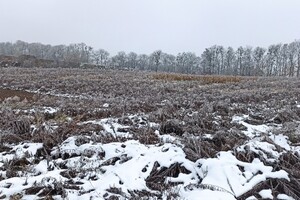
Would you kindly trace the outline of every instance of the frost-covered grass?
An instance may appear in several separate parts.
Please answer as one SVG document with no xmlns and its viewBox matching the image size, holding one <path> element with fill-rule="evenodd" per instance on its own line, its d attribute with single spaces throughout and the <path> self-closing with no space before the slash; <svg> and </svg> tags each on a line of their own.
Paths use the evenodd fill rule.
<svg viewBox="0 0 300 200">
<path fill-rule="evenodd" d="M 299 79 L 270 79 L 260 78 L 221 82 L 208 85 L 194 80 L 176 81 L 157 79 L 155 74 L 149 73 L 95 70 L 63 69 L 59 72 L 53 69 L 0 69 L 0 87 L 30 91 L 31 99 L 9 97 L 0 103 L 0 199 L 180 199 L 290 199 L 299 199 L 300 175 L 300 134 Z"/>
</svg>

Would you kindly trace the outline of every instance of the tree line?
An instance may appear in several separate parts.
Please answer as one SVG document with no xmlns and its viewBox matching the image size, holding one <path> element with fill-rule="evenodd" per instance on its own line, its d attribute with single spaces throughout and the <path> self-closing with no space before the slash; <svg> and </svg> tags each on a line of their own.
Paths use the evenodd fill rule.
<svg viewBox="0 0 300 200">
<path fill-rule="evenodd" d="M 122 50 L 115 55 L 111 56 L 109 52 L 103 49 L 95 49 L 83 43 L 64 45 L 58 45 L 54 46 L 37 43 L 29 43 L 19 40 L 14 43 L 8 42 L 4 42 L 0 43 L 0 55 L 20 56 L 25 55 L 30 55 L 40 59 L 59 61 L 70 63 L 90 64 L 96 66 L 108 68 L 134 70 L 162 71 L 167 72 L 173 72 L 191 74 L 220 75 L 260 76 L 288 76 L 293 77 L 295 76 L 300 77 L 300 40 L 285 44 L 279 44 L 271 45 L 267 48 L 259 47 L 254 48 L 249 46 L 236 48 L 215 45 L 205 49 L 203 53 L 199 56 L 192 52 L 184 52 L 174 55 L 163 52 L 160 50 L 155 51 L 149 55 L 145 54 L 138 54 L 134 52 L 126 53 Z"/>
</svg>

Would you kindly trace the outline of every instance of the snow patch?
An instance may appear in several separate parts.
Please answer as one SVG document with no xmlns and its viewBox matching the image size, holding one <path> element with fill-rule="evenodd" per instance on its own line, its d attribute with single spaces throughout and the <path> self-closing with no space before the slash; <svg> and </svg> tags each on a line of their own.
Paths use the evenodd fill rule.
<svg viewBox="0 0 300 200">
<path fill-rule="evenodd" d="M 284 134 L 280 134 L 278 135 L 272 135 L 268 137 L 273 141 L 273 142 L 286 150 L 290 151 L 291 149 L 291 148 L 288 141 L 288 137 L 283 135 Z"/>
<path fill-rule="evenodd" d="M 259 193 L 260 196 L 264 199 L 273 199 L 272 190 L 270 189 L 263 189 L 265 190 L 261 190 Z"/>
</svg>

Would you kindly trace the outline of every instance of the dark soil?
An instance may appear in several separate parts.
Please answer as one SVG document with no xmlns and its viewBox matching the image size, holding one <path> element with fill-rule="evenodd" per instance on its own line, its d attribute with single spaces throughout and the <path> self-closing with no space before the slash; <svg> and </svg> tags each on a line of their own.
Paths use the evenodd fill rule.
<svg viewBox="0 0 300 200">
<path fill-rule="evenodd" d="M 33 99 L 34 93 L 32 93 L 20 90 L 3 89 L 0 88 L 0 101 L 2 101 L 6 99 L 6 98 L 10 98 L 19 97 L 21 102 L 22 101 L 25 99 L 29 100 L 27 101 L 32 101 Z"/>
</svg>

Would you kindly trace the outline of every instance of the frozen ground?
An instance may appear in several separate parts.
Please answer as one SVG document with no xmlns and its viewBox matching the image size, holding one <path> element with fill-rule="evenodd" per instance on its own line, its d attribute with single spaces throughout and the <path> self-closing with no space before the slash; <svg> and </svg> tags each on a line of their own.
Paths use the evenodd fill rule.
<svg viewBox="0 0 300 200">
<path fill-rule="evenodd" d="M 254 158 L 252 162 L 245 162 L 238 160 L 235 156 L 235 152 L 253 152 L 271 163 L 276 162 L 280 156 L 288 151 L 294 153 L 300 150 L 300 147 L 291 147 L 288 139 L 282 135 L 275 136 L 270 131 L 272 127 L 249 126 L 245 132 L 248 137 L 252 133 L 254 138 L 230 151 L 222 151 L 212 158 L 200 158 L 194 162 L 186 158 L 186 154 L 183 150 L 184 145 L 178 137 L 168 136 L 174 139 L 164 143 L 162 139 L 168 135 L 160 135 L 159 131 L 154 132 L 160 139 L 159 144 L 143 144 L 137 140 L 128 132 L 123 130 L 130 127 L 119 124 L 117 119 L 111 118 L 91 121 L 81 122 L 80 126 L 87 124 L 98 124 L 105 128 L 98 133 L 94 132 L 90 135 L 75 135 L 69 137 L 50 151 L 48 155 L 43 155 L 44 148 L 43 143 L 22 142 L 16 145 L 7 145 L 9 151 L 3 151 L 0 155 L 2 174 L 3 179 L 0 183 L 2 198 L 18 194 L 22 195 L 22 199 L 36 199 L 40 196 L 51 194 L 58 199 L 65 197 L 69 199 L 95 199 L 108 198 L 113 196 L 122 199 L 129 199 L 141 192 L 147 197 L 149 192 L 154 199 L 159 198 L 166 199 L 171 196 L 180 199 L 199 199 L 199 197 L 206 199 L 235 199 L 241 196 L 253 188 L 269 179 L 275 179 L 290 182 L 289 174 L 284 170 L 278 170 L 271 166 L 266 165 L 258 158 Z M 261 190 L 258 194 L 261 198 L 274 199 L 271 188 Z M 134 125 L 141 126 L 143 119 L 139 116 L 128 116 Z M 97 142 L 97 137 L 113 137 L 116 141 L 107 143 Z M 286 194 L 278 194 L 275 198 L 282 199 L 294 199 Z M 242 117 L 233 117 L 239 122 L 247 126 Z M 10 177 L 7 170 L 15 170 L 16 176 Z M 116 142 L 118 138 L 127 139 L 123 142 Z M 262 137 L 255 137 L 257 133 L 266 135 Z M 164 184 L 169 185 L 168 189 L 164 191 Z M 275 145 L 282 147 L 280 152 Z M 45 112 L 55 109 L 46 108 Z M 254 196 L 247 199 L 256 199 Z M 269 142 L 265 137 L 270 138 Z M 134 124 L 134 120 L 139 123 Z"/>
<path fill-rule="evenodd" d="M 31 101 L 13 98 L 3 100 L 1 106 L 0 131 L 1 135 L 0 158 L 0 199 L 188 199 L 219 199 L 226 200 L 239 199 L 299 199 L 300 173 L 300 111 L 297 80 L 284 81 L 275 79 L 249 80 L 239 83 L 230 83 L 199 86 L 199 82 L 168 82 L 152 80 L 150 74 L 137 78 L 136 73 L 124 72 L 122 78 L 116 78 L 114 73 L 102 71 L 98 78 L 95 72 L 85 72 L 85 76 L 81 77 L 82 71 L 69 71 L 60 79 L 53 79 L 57 75 L 50 69 L 48 84 L 38 91 L 39 83 L 36 74 L 41 75 L 44 70 L 31 74 L 25 70 L 21 78 L 28 76 L 28 85 L 21 84 L 22 79 L 12 79 L 14 73 L 6 70 L 7 76 L 1 78 L 2 85 L 29 91 L 35 91 Z M 92 84 L 102 84 L 102 88 L 92 87 L 90 80 L 95 80 Z M 74 77 L 78 79 L 74 84 L 74 89 L 69 86 Z M 66 89 L 59 86 L 62 80 L 66 81 Z M 77 82 L 83 85 L 84 91 L 80 88 L 75 89 Z M 132 90 L 123 85 L 127 79 Z M 112 81 L 105 84 L 101 79 Z M 126 89 L 120 94 L 119 87 Z M 87 74 L 94 79 L 87 79 Z M 188 92 L 186 96 L 186 88 L 190 88 Z"/>
</svg>

